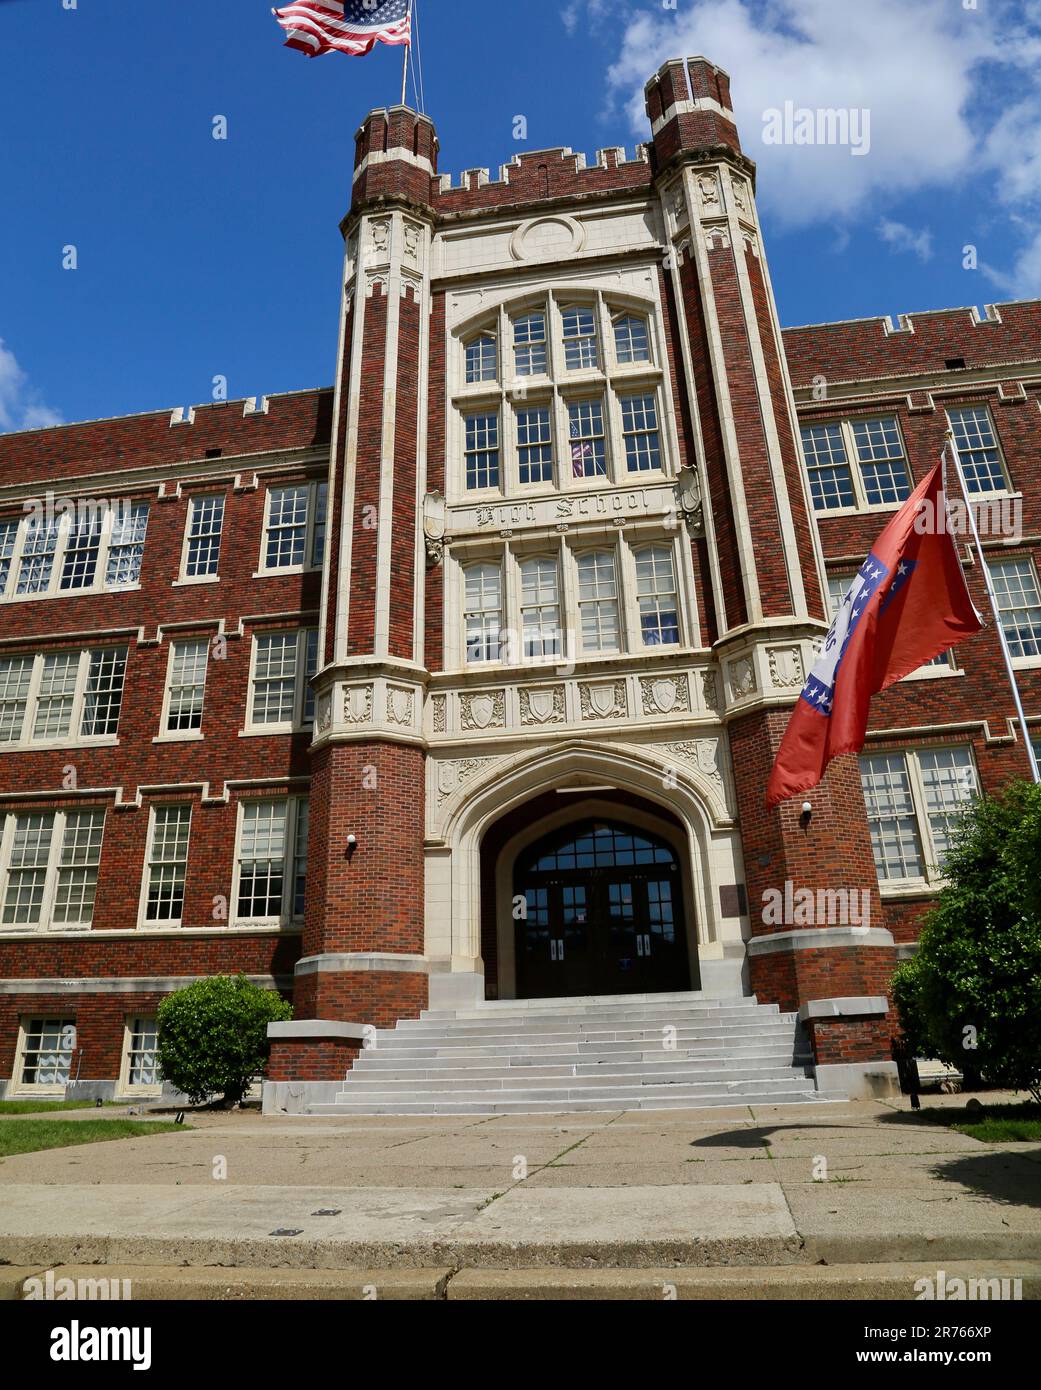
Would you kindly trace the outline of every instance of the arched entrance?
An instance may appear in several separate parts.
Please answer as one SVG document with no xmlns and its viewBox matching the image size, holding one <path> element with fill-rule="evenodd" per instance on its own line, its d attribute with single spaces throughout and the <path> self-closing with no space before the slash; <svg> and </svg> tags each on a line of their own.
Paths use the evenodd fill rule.
<svg viewBox="0 0 1041 1390">
<path fill-rule="evenodd" d="M 652 832 L 614 819 L 587 819 L 558 829 L 529 847 L 517 858 L 514 874 L 516 988 L 519 998 L 545 998 L 577 995 L 643 993 L 690 989 L 690 977 L 681 870 L 677 852 L 665 839 Z"/>
</svg>

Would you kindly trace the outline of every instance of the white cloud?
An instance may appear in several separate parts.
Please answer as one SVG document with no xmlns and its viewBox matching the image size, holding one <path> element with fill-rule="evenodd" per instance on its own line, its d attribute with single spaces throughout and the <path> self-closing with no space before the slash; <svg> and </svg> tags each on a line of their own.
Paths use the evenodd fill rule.
<svg viewBox="0 0 1041 1390">
<path fill-rule="evenodd" d="M 44 404 L 35 390 L 31 387 L 26 374 L 9 348 L 0 338 L 0 431 L 11 431 L 35 429 L 62 423 L 62 417 Z"/>
<path fill-rule="evenodd" d="M 896 252 L 914 254 L 924 263 L 933 258 L 933 232 L 927 228 L 917 232 L 901 222 L 883 218 L 877 228 L 879 237 Z"/>
</svg>

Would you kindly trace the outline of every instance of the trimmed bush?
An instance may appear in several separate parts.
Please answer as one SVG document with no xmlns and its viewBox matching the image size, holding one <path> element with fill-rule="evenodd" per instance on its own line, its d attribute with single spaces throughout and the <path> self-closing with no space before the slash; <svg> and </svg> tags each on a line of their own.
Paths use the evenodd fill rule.
<svg viewBox="0 0 1041 1390">
<path fill-rule="evenodd" d="M 269 1054 L 267 1029 L 268 1023 L 292 1019 L 292 1007 L 275 992 L 263 990 L 241 975 L 203 978 L 164 1000 L 158 1010 L 158 1057 L 163 1078 L 188 1095 L 192 1103 L 199 1103 L 214 1095 L 222 1095 L 226 1107 L 239 1103 L 255 1076 L 265 1068 Z"/>
</svg>

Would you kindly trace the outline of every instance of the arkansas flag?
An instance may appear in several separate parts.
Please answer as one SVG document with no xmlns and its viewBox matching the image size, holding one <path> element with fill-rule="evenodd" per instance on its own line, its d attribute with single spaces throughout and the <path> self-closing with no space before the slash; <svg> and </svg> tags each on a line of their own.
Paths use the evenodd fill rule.
<svg viewBox="0 0 1041 1390">
<path fill-rule="evenodd" d="M 788 725 L 767 788 L 768 809 L 819 784 L 833 758 L 863 749 L 871 698 L 983 628 L 983 621 L 970 599 L 954 538 L 945 495 L 945 456 L 884 530 L 840 605 L 821 654 Z"/>
</svg>

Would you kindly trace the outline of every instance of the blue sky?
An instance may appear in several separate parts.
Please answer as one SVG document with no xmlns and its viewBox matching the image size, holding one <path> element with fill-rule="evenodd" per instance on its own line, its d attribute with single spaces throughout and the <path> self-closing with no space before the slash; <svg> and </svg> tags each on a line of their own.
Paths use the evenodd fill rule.
<svg viewBox="0 0 1041 1390">
<path fill-rule="evenodd" d="M 77 0 L 0 0 L 0 188 L 0 430 L 205 402 L 219 373 L 233 398 L 327 384 L 333 376 L 341 244 L 337 224 L 348 204 L 354 131 L 367 110 L 399 97 L 400 50 L 311 60 L 285 48 L 266 0 Z M 668 56 L 704 51 L 730 70 L 746 148 L 760 167 L 760 204 L 782 320 L 788 324 L 1041 296 L 1041 3 L 1031 0 L 680 0 L 530 0 L 523 6 L 478 0 L 419 0 L 428 109 L 440 131 L 443 171 L 499 166 L 514 154 L 513 118 L 527 116 L 529 149 L 564 144 L 585 152 L 647 138 L 640 114 L 642 81 Z M 872 117 L 870 152 L 765 145 L 764 112 L 789 100 L 796 106 L 868 108 Z M 227 117 L 228 140 L 212 139 L 214 116 Z M 963 268 L 965 245 L 976 245 L 980 269 Z M 76 246 L 78 268 L 61 268 L 66 245 Z"/>
</svg>

